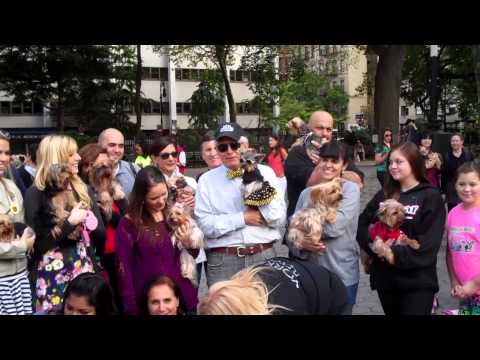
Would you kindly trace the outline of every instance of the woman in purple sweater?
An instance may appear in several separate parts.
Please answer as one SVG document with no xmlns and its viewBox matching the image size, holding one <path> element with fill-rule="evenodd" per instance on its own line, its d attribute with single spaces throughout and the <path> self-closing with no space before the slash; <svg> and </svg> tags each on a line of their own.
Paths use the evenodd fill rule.
<svg viewBox="0 0 480 360">
<path fill-rule="evenodd" d="M 129 205 L 126 216 L 120 221 L 116 231 L 119 281 L 121 296 L 125 313 L 131 315 L 139 314 L 139 308 L 145 285 L 154 277 L 161 275 L 165 275 L 171 278 L 178 286 L 188 312 L 194 312 L 198 301 L 197 290 L 188 279 L 182 277 L 179 258 L 180 252 L 172 243 L 166 221 L 166 215 L 168 191 L 164 176 L 158 169 L 148 166 L 140 171 L 137 175 L 129 201 Z M 188 237 L 186 229 L 182 228 L 177 233 L 177 240 Z"/>
</svg>

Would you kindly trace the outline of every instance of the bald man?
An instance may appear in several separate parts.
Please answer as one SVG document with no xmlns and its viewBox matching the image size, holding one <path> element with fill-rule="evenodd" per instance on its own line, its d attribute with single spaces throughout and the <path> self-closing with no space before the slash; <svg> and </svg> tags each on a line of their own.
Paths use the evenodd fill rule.
<svg viewBox="0 0 480 360">
<path fill-rule="evenodd" d="M 133 187 L 136 175 L 140 169 L 137 165 L 122 160 L 124 153 L 124 136 L 120 131 L 114 128 L 109 128 L 101 132 L 98 139 L 98 144 L 107 151 L 109 159 L 113 161 L 115 165 L 114 171 L 116 179 L 122 187 L 127 199 Z"/>
<path fill-rule="evenodd" d="M 314 170 L 319 161 L 319 156 L 313 153 L 308 155 L 304 146 L 294 146 L 290 151 L 284 165 L 284 169 L 287 182 L 288 207 L 287 212 L 287 217 L 290 217 L 294 212 L 300 194 L 307 186 L 312 185 L 316 182 L 315 176 L 309 181 Z M 325 111 L 316 111 L 311 116 L 308 125 L 309 130 L 322 139 L 321 144 L 332 141 L 333 131 L 333 125 L 334 121 L 332 115 Z M 355 167 L 352 161 L 348 161 L 347 170 L 355 173 L 350 175 L 353 176 L 358 173 L 358 180 L 363 180 L 363 173 Z"/>
</svg>

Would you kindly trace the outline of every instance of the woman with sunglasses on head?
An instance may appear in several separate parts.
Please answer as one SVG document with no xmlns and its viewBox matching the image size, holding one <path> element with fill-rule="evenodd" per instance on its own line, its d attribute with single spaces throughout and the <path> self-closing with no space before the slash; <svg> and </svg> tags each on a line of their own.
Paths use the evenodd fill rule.
<svg viewBox="0 0 480 360">
<path fill-rule="evenodd" d="M 384 130 L 382 144 L 379 144 L 375 149 L 375 162 L 377 170 L 377 178 L 379 181 L 381 186 L 383 187 L 387 170 L 387 158 L 390 152 L 392 145 L 393 134 L 391 129 L 388 128 Z"/>
</svg>

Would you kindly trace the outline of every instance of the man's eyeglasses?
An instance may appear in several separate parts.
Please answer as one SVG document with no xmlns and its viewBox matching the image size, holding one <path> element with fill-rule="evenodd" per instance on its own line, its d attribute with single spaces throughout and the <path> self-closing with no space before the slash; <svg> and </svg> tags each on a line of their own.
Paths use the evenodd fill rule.
<svg viewBox="0 0 480 360">
<path fill-rule="evenodd" d="M 229 142 L 231 143 L 226 143 L 218 144 L 217 147 L 218 151 L 222 153 L 226 152 L 230 146 L 230 149 L 234 151 L 238 149 L 240 146 L 241 145 L 237 142 Z"/>
<path fill-rule="evenodd" d="M 172 158 L 176 159 L 178 157 L 178 153 L 176 152 L 173 152 L 169 153 L 160 153 L 159 155 L 162 160 L 167 160 L 171 155 L 172 157 Z"/>
</svg>

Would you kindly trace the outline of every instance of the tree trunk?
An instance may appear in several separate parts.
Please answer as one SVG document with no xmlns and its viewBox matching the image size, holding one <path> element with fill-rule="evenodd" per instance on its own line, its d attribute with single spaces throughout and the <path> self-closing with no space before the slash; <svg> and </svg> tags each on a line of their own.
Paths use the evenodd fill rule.
<svg viewBox="0 0 480 360">
<path fill-rule="evenodd" d="M 375 127 L 374 116 L 375 112 L 374 111 L 374 97 L 375 91 L 374 82 L 376 74 L 377 66 L 377 54 L 370 51 L 366 53 L 367 61 L 367 96 L 368 112 L 367 123 L 371 129 Z"/>
<path fill-rule="evenodd" d="M 218 45 L 214 48 L 216 48 L 216 55 L 217 59 L 224 81 L 224 83 L 227 99 L 229 106 L 230 122 L 236 122 L 236 109 L 234 100 L 230 85 L 229 79 L 229 75 L 227 72 L 226 60 L 225 47 L 224 45 Z"/>
<path fill-rule="evenodd" d="M 374 120 L 375 128 L 379 136 L 379 141 L 382 141 L 382 135 L 385 128 L 390 128 L 394 134 L 398 135 L 399 131 L 399 104 L 400 96 L 401 74 L 407 48 L 403 45 L 390 45 L 376 46 L 370 46 L 374 52 L 379 56 L 375 79 L 374 112 Z"/>
<path fill-rule="evenodd" d="M 63 84 L 60 83 L 62 82 L 58 82 L 58 93 L 57 116 L 57 128 L 58 132 L 63 133 L 65 129 L 64 118 L 64 89 Z"/>
<path fill-rule="evenodd" d="M 142 71 L 142 64 L 141 49 L 141 45 L 137 45 L 137 62 L 136 67 L 135 90 L 136 88 L 135 95 L 135 102 L 136 124 L 136 128 L 138 134 L 141 130 L 142 120 L 141 97 L 141 93 Z M 162 96 L 162 94 L 159 95 Z"/>
<path fill-rule="evenodd" d="M 480 108 L 480 45 L 473 45 L 474 68 L 475 77 L 476 81 L 477 97 L 477 104 Z"/>
</svg>

